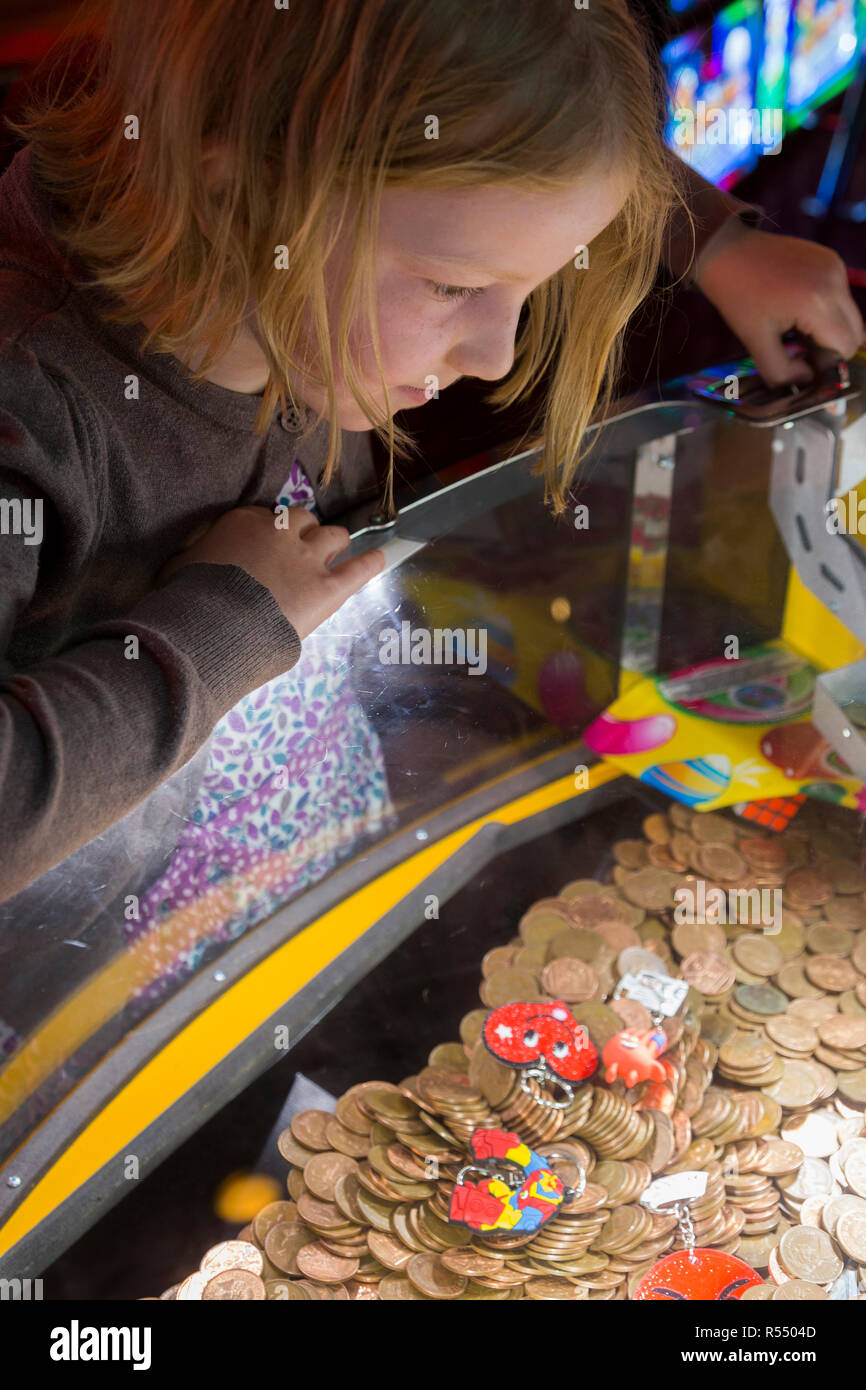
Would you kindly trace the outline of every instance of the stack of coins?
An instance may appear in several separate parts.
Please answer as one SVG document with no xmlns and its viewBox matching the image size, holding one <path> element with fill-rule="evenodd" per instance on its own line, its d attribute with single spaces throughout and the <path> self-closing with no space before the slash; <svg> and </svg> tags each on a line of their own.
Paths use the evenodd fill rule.
<svg viewBox="0 0 866 1390">
<path fill-rule="evenodd" d="M 515 938 L 487 952 L 481 964 L 480 1004 L 459 1022 L 459 1039 L 434 1047 L 423 1069 L 399 1083 L 365 1081 L 340 1096 L 334 1113 L 302 1111 L 278 1140 L 288 1164 L 288 1200 L 267 1205 L 239 1237 L 208 1251 L 199 1270 L 161 1296 L 170 1299 L 589 1300 L 627 1299 L 654 1260 L 683 1243 L 676 1215 L 646 1211 L 638 1199 L 654 1176 L 706 1171 L 707 1191 L 689 1205 L 696 1242 L 741 1256 L 767 1279 L 749 1298 L 859 1298 L 866 1283 L 866 884 L 850 819 L 812 803 L 782 835 L 764 837 L 725 813 L 698 814 L 676 804 L 644 819 L 644 837 L 615 842 L 609 880 L 575 879 L 522 914 Z M 685 979 L 691 988 L 681 1016 L 665 1019 L 667 1078 L 630 1088 L 597 1075 L 560 1111 L 536 1104 L 542 1090 L 493 1057 L 480 1037 L 489 1010 L 514 1000 L 565 1000 L 600 1052 L 622 1027 L 649 1029 L 655 1022 L 641 1003 L 614 995 L 623 975 L 648 968 Z M 512 1130 L 549 1160 L 569 1187 L 583 1168 L 587 1187 L 537 1231 L 477 1233 L 448 1221 L 452 1192 L 475 1128 Z M 674 891 L 704 889 L 782 891 L 782 911 L 772 926 L 731 923 L 710 905 L 698 922 L 676 921 Z"/>
</svg>

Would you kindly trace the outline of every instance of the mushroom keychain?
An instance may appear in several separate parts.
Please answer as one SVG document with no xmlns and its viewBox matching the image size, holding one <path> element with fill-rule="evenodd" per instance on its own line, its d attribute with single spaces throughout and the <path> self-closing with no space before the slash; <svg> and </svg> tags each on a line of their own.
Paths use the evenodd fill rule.
<svg viewBox="0 0 866 1390">
<path fill-rule="evenodd" d="M 482 1037 L 486 1046 L 496 1059 L 520 1071 L 520 1087 L 545 1109 L 566 1109 L 574 1097 L 574 1089 L 597 1070 L 598 1054 L 585 1028 L 577 1022 L 563 1001 L 549 1002 L 513 1002 L 493 1010 L 484 1023 Z M 549 1092 L 533 1091 L 530 1085 L 532 1081 L 561 1092 L 565 1099 L 558 1099 Z"/>
<path fill-rule="evenodd" d="M 753 1268 L 737 1257 L 712 1248 L 696 1248 L 690 1203 L 704 1194 L 708 1181 L 707 1172 L 688 1171 L 658 1179 L 651 1183 L 640 1198 L 640 1203 L 655 1212 L 673 1211 L 677 1218 L 684 1249 L 671 1252 L 660 1259 L 642 1277 L 633 1294 L 633 1301 L 724 1301 L 739 1300 L 747 1288 L 759 1285 L 763 1282 Z"/>
</svg>

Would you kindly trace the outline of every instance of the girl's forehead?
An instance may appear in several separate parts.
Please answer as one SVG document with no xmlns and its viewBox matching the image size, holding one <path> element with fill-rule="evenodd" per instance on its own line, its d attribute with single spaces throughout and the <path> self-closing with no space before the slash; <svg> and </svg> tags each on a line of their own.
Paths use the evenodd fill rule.
<svg viewBox="0 0 866 1390">
<path fill-rule="evenodd" d="M 386 189 L 382 197 L 379 236 L 379 249 L 403 256 L 440 261 L 445 265 L 452 261 L 455 268 L 505 279 L 531 279 L 541 264 L 552 261 L 549 274 L 563 264 L 576 244 L 587 244 L 616 216 L 630 190 L 630 181 L 619 171 L 599 169 L 564 187 L 542 191 L 519 186 L 495 185 L 433 190 L 405 188 Z"/>
</svg>

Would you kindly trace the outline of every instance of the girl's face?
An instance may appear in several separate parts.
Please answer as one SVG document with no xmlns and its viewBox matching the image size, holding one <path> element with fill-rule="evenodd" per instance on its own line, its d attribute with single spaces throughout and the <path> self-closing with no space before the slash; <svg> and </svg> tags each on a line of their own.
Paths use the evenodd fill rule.
<svg viewBox="0 0 866 1390">
<path fill-rule="evenodd" d="M 378 325 L 384 378 L 389 390 L 391 413 L 425 403 L 424 391 L 443 390 L 463 376 L 497 382 L 512 369 L 519 314 L 528 294 L 574 260 L 615 217 L 629 191 L 623 176 L 604 171 L 556 193 L 530 193 L 500 186 L 449 192 L 388 190 L 383 194 L 375 273 Z M 349 338 L 350 357 L 359 358 L 362 382 L 384 414 L 385 402 L 368 323 L 364 332 L 356 326 Z M 325 265 L 329 318 L 333 326 L 352 250 L 345 229 Z M 367 430 L 371 424 L 346 386 L 333 337 L 332 348 L 340 426 L 349 430 Z M 306 377 L 291 376 L 301 399 L 327 416 L 327 393 Z M 587 268 L 573 268 L 573 275 L 591 274 L 591 248 Z"/>
</svg>

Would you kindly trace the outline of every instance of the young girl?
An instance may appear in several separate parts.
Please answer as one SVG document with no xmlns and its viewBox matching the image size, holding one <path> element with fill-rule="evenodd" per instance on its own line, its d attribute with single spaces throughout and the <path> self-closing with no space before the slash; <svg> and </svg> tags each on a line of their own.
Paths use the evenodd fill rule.
<svg viewBox="0 0 866 1390">
<path fill-rule="evenodd" d="M 318 644 L 311 634 L 383 566 L 378 550 L 333 567 L 348 533 L 323 521 L 376 486 L 365 432 L 375 429 L 394 459 L 412 440 L 394 418 L 465 375 L 502 383 L 490 401 L 510 405 L 549 372 L 552 386 L 537 438 L 549 497 L 561 509 L 590 414 L 614 383 L 621 331 L 652 284 L 661 253 L 678 273 L 700 252 L 695 276 L 773 374 L 787 371 L 779 335 L 814 307 L 808 331 L 842 351 L 853 351 L 863 331 L 831 253 L 746 229 L 736 203 L 690 177 L 662 147 L 660 86 L 639 29 L 616 0 L 355 0 L 233 0 L 113 0 L 88 78 L 69 100 L 45 99 L 16 127 L 28 142 L 0 183 L 2 338 L 0 345 L 0 636 L 5 660 L 0 695 L 0 920 L 22 938 L 41 925 L 42 941 L 146 939 L 153 944 L 135 988 L 151 992 L 174 971 L 192 969 L 212 941 L 236 935 L 324 873 L 390 810 L 380 747 L 351 690 L 350 638 Z M 16 969 L 16 1007 L 27 1013 L 27 970 Z"/>
</svg>

